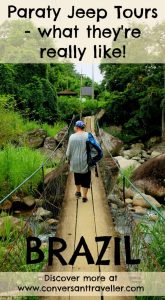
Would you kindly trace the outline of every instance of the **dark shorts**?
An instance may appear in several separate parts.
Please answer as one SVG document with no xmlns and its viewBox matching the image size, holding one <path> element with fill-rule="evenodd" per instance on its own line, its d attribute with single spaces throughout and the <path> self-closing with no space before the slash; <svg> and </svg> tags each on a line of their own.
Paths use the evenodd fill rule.
<svg viewBox="0 0 165 300">
<path fill-rule="evenodd" d="M 88 172 L 84 174 L 78 173 L 74 173 L 75 183 L 75 185 L 80 185 L 84 188 L 90 188 L 91 180 L 91 171 Z"/>
</svg>

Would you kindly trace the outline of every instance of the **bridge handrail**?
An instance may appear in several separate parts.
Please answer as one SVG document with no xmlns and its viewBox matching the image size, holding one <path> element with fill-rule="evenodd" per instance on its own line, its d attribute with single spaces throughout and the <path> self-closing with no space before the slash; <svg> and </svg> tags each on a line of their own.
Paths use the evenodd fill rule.
<svg viewBox="0 0 165 300">
<path fill-rule="evenodd" d="M 35 170 L 32 174 L 23 181 L 14 189 L 7 195 L 1 200 L 0 201 L 0 205 L 2 204 L 8 199 L 18 190 L 26 183 L 32 178 L 41 170 L 43 170 L 44 167 L 49 160 L 51 160 L 55 153 L 58 149 L 59 147 L 65 139 L 68 134 L 70 129 L 72 125 L 74 120 L 74 116 L 73 116 L 67 130 L 65 134 L 56 147 L 49 157 Z"/>
<path fill-rule="evenodd" d="M 114 158 L 103 139 L 100 133 L 100 128 L 99 123 L 97 117 L 96 119 L 96 125 L 98 130 L 99 136 L 106 150 L 116 165 L 123 179 L 125 179 L 140 196 L 152 207 L 163 220 L 165 220 L 165 218 L 160 212 L 157 208 L 157 207 L 152 204 L 142 193 L 131 181 L 124 173 L 121 169 L 118 163 Z"/>
</svg>

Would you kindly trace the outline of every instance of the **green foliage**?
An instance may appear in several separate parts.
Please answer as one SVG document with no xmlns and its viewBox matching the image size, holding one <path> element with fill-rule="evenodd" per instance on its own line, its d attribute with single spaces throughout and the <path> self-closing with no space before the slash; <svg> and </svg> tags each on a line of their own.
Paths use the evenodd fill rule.
<svg viewBox="0 0 165 300">
<path fill-rule="evenodd" d="M 43 128 L 47 133 L 48 136 L 55 136 L 62 128 L 66 126 L 66 122 L 58 122 L 53 125 L 50 125 L 46 123 L 41 124 L 41 123 L 35 121 L 23 119 L 19 112 L 14 112 L 14 111 L 10 109 L 4 109 L 4 106 L 6 106 L 4 99 L 7 99 L 4 97 L 0 97 L 0 100 L 2 100 L 1 104 L 4 103 L 4 105 L 1 105 L 0 108 L 1 119 L 0 120 L 0 145 L 3 146 L 10 142 L 14 142 L 18 143 L 20 135 L 24 134 L 26 132 L 31 131 L 35 129 Z"/>
<path fill-rule="evenodd" d="M 15 188 L 21 183 L 29 176 L 41 165 L 45 158 L 43 154 L 38 151 L 29 149 L 25 147 L 21 148 L 16 148 L 10 145 L 9 145 L 2 151 L 0 151 L 0 193 L 1 197 L 3 196 Z M 22 191 L 27 193 L 33 189 L 37 188 L 38 184 L 41 182 L 42 176 L 42 172 L 40 171 L 32 177 L 32 179 L 22 186 Z"/>
<path fill-rule="evenodd" d="M 81 102 L 79 98 L 71 97 L 59 97 L 58 102 L 58 115 L 61 120 L 66 120 L 71 118 L 73 114 L 74 115 L 80 115 L 81 112 L 83 115 L 84 116 L 95 114 L 100 110 L 98 109 L 104 108 L 105 104 L 105 102 L 104 101 L 100 101 L 89 99 L 84 100 L 86 101 Z"/>
<path fill-rule="evenodd" d="M 135 166 L 130 166 L 130 167 L 123 169 L 122 172 L 125 177 L 126 178 L 131 179 L 132 176 L 135 169 Z M 120 174 L 118 177 L 118 183 L 119 187 L 122 187 L 123 185 L 123 176 Z M 126 187 L 128 188 L 130 187 L 130 183 L 126 180 Z"/>
<path fill-rule="evenodd" d="M 58 122 L 54 124 L 54 126 L 49 125 L 45 123 L 44 124 L 43 123 L 41 127 L 47 132 L 48 136 L 53 137 L 67 125 L 65 122 Z"/>
<path fill-rule="evenodd" d="M 140 139 L 145 139 L 153 135 L 161 135 L 161 117 L 162 101 L 164 96 L 163 75 L 163 65 L 132 65 L 124 65 L 103 64 L 99 66 L 104 75 L 104 79 L 102 85 L 104 90 L 106 89 L 109 93 L 108 98 L 105 93 L 104 99 L 106 100 L 106 118 L 112 125 L 122 125 L 123 131 L 121 137 L 123 140 L 132 141 Z"/>
<path fill-rule="evenodd" d="M 162 221 L 160 220 L 153 225 L 155 226 L 149 226 L 149 225 L 144 223 L 140 224 L 140 227 L 141 231 L 144 235 L 145 236 L 150 236 L 149 249 L 151 253 L 155 256 L 157 264 L 159 265 L 161 271 L 164 272 L 165 272 L 165 257 L 164 253 L 165 245 L 165 227 L 163 226 L 162 225 Z M 148 264 L 145 263 L 147 262 L 142 262 L 142 263 L 141 267 L 143 271 L 155 271 L 153 270 L 148 270 L 145 269 Z M 146 256 L 146 260 L 151 258 L 148 257 L 148 259 Z"/>
<path fill-rule="evenodd" d="M 44 252 L 45 258 L 43 262 L 33 265 L 27 265 L 26 262 L 26 249 L 27 243 L 26 238 L 28 234 L 28 228 L 24 228 L 24 223 L 22 219 L 20 219 L 19 227 L 18 225 L 13 226 L 13 223 L 10 217 L 6 216 L 5 215 L 4 227 L 3 231 L 4 235 L 4 237 L 0 239 L 0 262 L 1 268 L 3 272 L 16 272 L 14 271 L 21 272 L 37 272 L 42 271 L 42 269 L 46 263 L 46 261 L 48 254 L 48 249 L 43 247 L 42 251 Z M 37 254 L 33 252 L 33 259 L 36 258 Z M 4 217 L 1 213 L 0 217 Z M 8 250 L 11 249 L 10 251 Z"/>
<path fill-rule="evenodd" d="M 164 253 L 165 245 L 165 228 L 163 225 L 163 221 L 160 219 L 155 223 L 148 222 L 146 219 L 137 225 L 136 225 L 135 229 L 133 233 L 133 244 L 134 254 L 132 254 L 136 257 L 140 257 L 142 262 L 138 265 L 138 269 L 135 271 L 142 272 L 164 272 L 165 270 L 165 257 Z M 159 297 L 155 296 L 151 297 L 138 296 L 137 299 L 141 300 L 150 299 L 154 300 L 159 299 L 164 299 L 164 297 Z M 153 288 L 154 290 L 154 285 Z"/>
<path fill-rule="evenodd" d="M 58 104 L 58 115 L 59 119 L 64 120 L 70 119 L 73 115 L 73 114 L 78 115 L 82 111 L 83 107 L 83 106 L 80 100 L 76 98 L 72 97 L 59 97 L 57 104 Z"/>
</svg>

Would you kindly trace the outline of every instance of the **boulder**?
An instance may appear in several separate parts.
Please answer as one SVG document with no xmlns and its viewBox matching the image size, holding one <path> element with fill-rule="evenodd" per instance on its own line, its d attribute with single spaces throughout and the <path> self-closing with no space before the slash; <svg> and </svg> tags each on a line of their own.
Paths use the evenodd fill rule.
<svg viewBox="0 0 165 300">
<path fill-rule="evenodd" d="M 10 211 L 12 207 L 12 205 L 11 201 L 7 200 L 2 204 L 0 206 L 0 210 L 6 211 Z"/>
<path fill-rule="evenodd" d="M 131 147 L 132 149 L 136 148 L 137 149 L 143 150 L 144 148 L 144 144 L 142 143 L 134 143 L 136 144 L 132 144 Z"/>
<path fill-rule="evenodd" d="M 139 206 L 135 206 L 130 209 L 130 210 L 138 214 L 142 215 L 146 215 L 147 213 L 147 209 L 143 207 Z"/>
<path fill-rule="evenodd" d="M 127 203 L 128 205 L 133 203 L 133 200 L 129 198 L 128 197 L 125 201 L 126 205 Z"/>
<path fill-rule="evenodd" d="M 13 195 L 12 197 L 12 201 L 11 199 L 12 203 L 15 202 L 21 202 L 22 201 L 20 197 L 16 195 Z"/>
<path fill-rule="evenodd" d="M 152 137 L 148 140 L 146 144 L 148 149 L 149 148 L 150 148 L 161 142 L 161 137 L 153 136 L 155 137 Z"/>
<path fill-rule="evenodd" d="M 45 208 L 39 207 L 36 212 L 35 214 L 37 217 L 46 218 L 51 217 L 52 216 L 52 212 L 44 209 Z"/>
<path fill-rule="evenodd" d="M 47 135 L 46 131 L 42 129 L 36 129 L 32 131 L 26 133 L 24 137 L 24 143 L 29 147 L 35 149 L 37 149 L 43 146 L 45 139 Z"/>
<path fill-rule="evenodd" d="M 119 139 L 111 135 L 104 131 L 105 130 L 100 129 L 100 134 L 108 150 L 110 151 L 113 156 L 115 156 L 119 155 L 120 152 L 123 146 L 123 142 Z"/>
<path fill-rule="evenodd" d="M 157 157 L 157 156 L 161 155 L 161 153 L 157 151 L 153 151 L 151 154 L 151 158 Z"/>
<path fill-rule="evenodd" d="M 121 169 L 126 169 L 130 167 L 134 167 L 135 169 L 139 167 L 140 165 L 137 161 L 133 160 L 127 159 L 121 156 L 119 156 L 115 157 L 115 158 L 119 164 Z"/>
<path fill-rule="evenodd" d="M 124 201 L 123 203 L 119 198 L 117 198 L 112 194 L 111 193 L 108 197 L 108 201 L 110 205 L 112 204 L 116 204 L 117 206 L 117 207 L 121 208 L 125 207 Z"/>
<path fill-rule="evenodd" d="M 137 156 L 138 157 L 132 157 L 132 160 L 139 161 L 141 160 L 141 158 Z"/>
<path fill-rule="evenodd" d="M 67 126 L 65 127 L 59 132 L 54 136 L 55 141 L 58 143 L 62 140 L 68 130 L 68 127 Z"/>
<path fill-rule="evenodd" d="M 149 214 L 148 217 L 149 215 L 149 220 L 152 221 L 157 221 L 159 219 L 158 215 L 154 214 Z"/>
<path fill-rule="evenodd" d="M 38 207 L 42 207 L 44 203 L 44 199 L 40 198 L 41 199 L 35 199 L 36 206 Z"/>
<path fill-rule="evenodd" d="M 154 151 L 158 152 L 162 154 L 165 153 L 165 142 L 161 142 L 163 143 L 160 143 L 150 149 L 151 153 Z"/>
<path fill-rule="evenodd" d="M 141 158 L 141 150 L 139 149 L 135 149 L 137 148 L 133 149 L 125 150 L 123 153 L 125 158 L 132 159 L 133 157 L 137 157 Z"/>
<path fill-rule="evenodd" d="M 47 137 L 44 142 L 44 148 L 46 149 L 50 149 L 48 150 L 54 151 L 57 145 L 57 143 L 55 139 L 56 138 L 51 137 Z"/>
<path fill-rule="evenodd" d="M 54 219 L 49 219 L 45 221 L 49 226 L 54 225 L 56 225 L 60 222 L 58 220 Z"/>
<path fill-rule="evenodd" d="M 146 159 L 149 159 L 150 157 L 150 155 L 144 150 L 142 150 L 142 157 Z"/>
<path fill-rule="evenodd" d="M 125 188 L 125 197 L 129 199 L 129 198 L 132 199 L 133 199 L 134 195 L 134 193 L 131 188 Z"/>
<path fill-rule="evenodd" d="M 133 200 L 133 206 L 140 206 L 145 208 L 149 208 L 153 207 L 151 205 L 152 205 L 153 205 L 158 208 L 162 207 L 161 206 L 161 204 L 157 201 L 152 196 L 144 194 L 141 194 L 145 197 L 144 198 L 139 194 L 135 194 Z M 148 201 L 148 202 L 144 200 L 147 199 Z M 150 202 L 151 204 L 150 206 L 150 204 Z"/>
<path fill-rule="evenodd" d="M 26 196 L 28 197 L 24 197 L 23 200 L 22 200 L 25 205 L 29 207 L 33 207 L 35 204 L 35 198 L 34 200 L 33 196 Z"/>
<path fill-rule="evenodd" d="M 33 234 L 31 229 L 28 225 L 28 228 L 26 222 L 23 221 L 19 219 L 12 216 L 5 216 L 0 218 L 0 237 L 5 238 L 7 238 L 8 232 L 9 227 L 10 229 L 10 235 L 11 237 L 13 232 L 13 235 L 17 228 L 18 232 L 19 231 L 23 230 L 23 232 L 26 232 L 27 236 L 31 235 Z"/>
<path fill-rule="evenodd" d="M 165 174 L 165 153 L 154 158 L 150 159 L 134 171 L 134 173 L 132 177 L 132 180 L 136 186 L 138 188 L 143 192 L 157 198 L 165 196 L 165 180 L 164 182 Z"/>
</svg>

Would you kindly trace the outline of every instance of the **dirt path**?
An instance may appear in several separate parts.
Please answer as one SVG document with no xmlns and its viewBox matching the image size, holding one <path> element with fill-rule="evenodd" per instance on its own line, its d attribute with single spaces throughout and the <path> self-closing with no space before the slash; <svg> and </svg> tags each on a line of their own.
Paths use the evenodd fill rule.
<svg viewBox="0 0 165 300">
<path fill-rule="evenodd" d="M 114 226 L 105 193 L 101 177 L 96 178 L 94 172 L 92 174 L 92 187 L 88 195 L 89 201 L 86 203 L 82 203 L 82 200 L 76 200 L 74 195 L 75 191 L 73 175 L 69 174 L 67 182 L 65 197 L 62 210 L 61 218 L 57 233 L 57 236 L 66 240 L 68 246 L 65 252 L 65 258 L 66 260 L 70 258 L 81 236 L 84 237 L 92 254 L 95 261 L 99 252 L 99 248 L 95 242 L 95 236 L 115 236 Z M 124 271 L 124 264 L 121 266 L 114 266 L 114 248 L 112 243 L 111 245 L 106 253 L 105 258 L 110 259 L 112 263 L 108 266 L 104 266 L 88 265 L 84 257 L 79 257 L 74 266 L 61 266 L 57 259 L 54 260 L 54 264 L 49 271 L 54 272 L 82 272 L 86 271 L 95 272 L 117 272 Z M 123 300 L 135 298 L 130 297 L 101 297 L 101 295 L 98 297 L 85 297 L 85 298 L 91 300 L 106 299 Z M 85 121 L 87 125 L 87 131 L 90 131 L 94 133 L 94 117 L 86 117 Z M 82 297 L 51 297 L 51 299 L 68 300 L 85 299 Z"/>
</svg>

